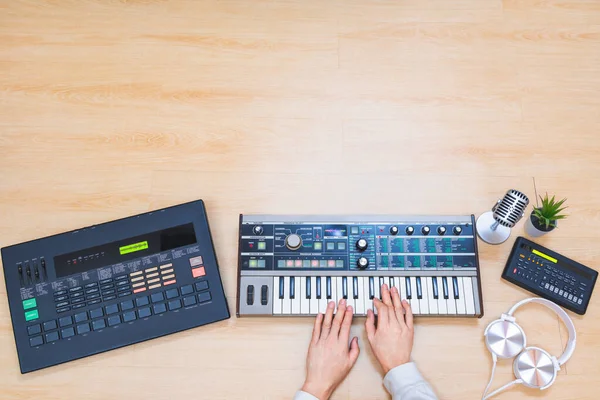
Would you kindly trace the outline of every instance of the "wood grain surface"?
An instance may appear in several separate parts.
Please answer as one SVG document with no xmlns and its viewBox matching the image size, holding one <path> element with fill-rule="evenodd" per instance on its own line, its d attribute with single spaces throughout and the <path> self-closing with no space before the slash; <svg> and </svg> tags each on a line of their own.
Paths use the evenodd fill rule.
<svg viewBox="0 0 600 400">
<path fill-rule="evenodd" d="M 226 292 L 233 311 L 236 293 L 236 242 L 238 213 L 322 213 L 481 214 L 510 188 L 520 189 L 534 199 L 534 178 L 538 192 L 568 197 L 570 217 L 539 242 L 596 269 L 600 252 L 600 2 L 596 0 L 178 0 L 0 0 L 0 246 L 4 246 L 199 198 L 206 201 Z M 177 334 L 25 375 L 19 371 L 3 281 L 0 285 L 0 398 L 5 399 L 289 399 L 302 383 L 311 321 L 306 319 L 235 319 Z M 441 399 L 479 399 L 488 379 L 491 361 L 482 339 L 485 326 L 528 293 L 499 278 L 515 237 L 524 234 L 521 221 L 509 241 L 499 246 L 479 245 L 486 316 L 479 320 L 419 319 L 413 356 Z M 600 297 L 596 294 L 585 317 L 572 315 L 579 335 L 577 349 L 551 389 L 542 393 L 519 387 L 498 399 L 598 399 L 600 368 Z M 359 317 L 352 326 L 363 350 L 356 366 L 332 398 L 336 399 L 388 399 Z M 517 314 L 532 343 L 559 355 L 566 339 L 565 330 L 552 313 L 533 305 Z M 510 362 L 501 364 L 494 388 L 512 379 Z"/>
</svg>

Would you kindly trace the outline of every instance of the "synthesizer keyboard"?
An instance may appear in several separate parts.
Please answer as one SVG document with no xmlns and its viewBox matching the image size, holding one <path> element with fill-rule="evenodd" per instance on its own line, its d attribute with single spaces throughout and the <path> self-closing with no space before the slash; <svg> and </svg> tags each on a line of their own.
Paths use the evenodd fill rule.
<svg viewBox="0 0 600 400">
<path fill-rule="evenodd" d="M 21 372 L 25 373 L 135 343 L 229 318 L 229 312 L 223 290 L 203 201 L 192 202 L 3 248 L 2 258 L 11 316 Z"/>
<path fill-rule="evenodd" d="M 397 286 L 402 297 L 409 301 L 415 315 L 442 317 L 483 317 L 483 307 L 476 238 L 474 216 L 314 216 L 283 215 L 240 215 L 239 242 L 237 316 L 311 316 L 325 312 L 327 303 L 345 298 L 357 316 L 365 316 L 368 309 L 373 309 L 373 297 L 380 297 L 380 285 Z"/>
</svg>

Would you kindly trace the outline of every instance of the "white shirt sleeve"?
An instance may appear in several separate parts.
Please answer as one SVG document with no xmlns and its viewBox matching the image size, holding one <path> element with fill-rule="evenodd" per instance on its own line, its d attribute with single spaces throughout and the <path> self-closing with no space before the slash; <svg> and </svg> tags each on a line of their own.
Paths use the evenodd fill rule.
<svg viewBox="0 0 600 400">
<path fill-rule="evenodd" d="M 437 397 L 430 385 L 424 379 L 418 370 L 414 362 L 410 362 L 391 369 L 384 378 L 384 385 L 391 395 L 393 400 L 437 400 Z"/>
<path fill-rule="evenodd" d="M 295 395 L 293 400 L 319 400 L 318 398 L 310 394 L 303 391 L 298 391 Z"/>
</svg>

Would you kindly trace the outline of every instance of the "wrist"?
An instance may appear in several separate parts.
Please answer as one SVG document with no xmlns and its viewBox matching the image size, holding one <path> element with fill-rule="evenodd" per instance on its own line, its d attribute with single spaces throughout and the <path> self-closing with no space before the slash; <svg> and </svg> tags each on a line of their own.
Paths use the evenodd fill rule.
<svg viewBox="0 0 600 400">
<path fill-rule="evenodd" d="M 399 360 L 395 362 L 392 362 L 388 364 L 384 365 L 382 363 L 382 368 L 385 376 L 389 371 L 390 371 L 395 368 L 402 365 L 406 364 L 410 362 L 410 359 L 406 360 Z"/>
<path fill-rule="evenodd" d="M 330 397 L 333 392 L 333 388 L 326 385 L 321 384 L 317 384 L 310 382 L 306 381 L 302 386 L 301 390 L 312 395 L 320 400 L 326 400 Z"/>
</svg>

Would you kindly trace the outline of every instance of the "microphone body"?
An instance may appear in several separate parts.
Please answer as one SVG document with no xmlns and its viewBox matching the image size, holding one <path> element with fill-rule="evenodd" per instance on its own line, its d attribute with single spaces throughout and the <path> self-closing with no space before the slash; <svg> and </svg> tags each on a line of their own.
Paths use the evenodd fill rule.
<svg viewBox="0 0 600 400">
<path fill-rule="evenodd" d="M 524 212 L 529 203 L 528 197 L 523 193 L 517 190 L 512 189 L 507 191 L 503 198 L 493 206 L 492 210 L 481 215 L 478 219 L 476 225 L 478 236 L 487 243 L 494 244 L 499 244 L 507 240 L 510 235 L 510 229 L 524 216 Z"/>
</svg>

